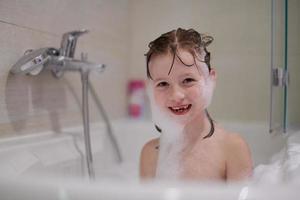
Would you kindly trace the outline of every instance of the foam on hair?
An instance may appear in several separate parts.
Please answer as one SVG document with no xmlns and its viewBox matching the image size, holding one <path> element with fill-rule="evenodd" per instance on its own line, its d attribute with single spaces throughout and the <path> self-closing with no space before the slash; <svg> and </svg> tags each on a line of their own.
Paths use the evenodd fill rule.
<svg viewBox="0 0 300 200">
<path fill-rule="evenodd" d="M 209 74 L 210 73 L 208 69 L 205 65 L 201 65 L 197 67 L 202 73 L 204 77 L 205 78 L 200 81 L 200 88 L 202 96 L 202 101 L 204 101 L 204 109 L 207 109 L 211 102 L 213 94 L 214 87 L 215 83 L 214 82 Z"/>
</svg>

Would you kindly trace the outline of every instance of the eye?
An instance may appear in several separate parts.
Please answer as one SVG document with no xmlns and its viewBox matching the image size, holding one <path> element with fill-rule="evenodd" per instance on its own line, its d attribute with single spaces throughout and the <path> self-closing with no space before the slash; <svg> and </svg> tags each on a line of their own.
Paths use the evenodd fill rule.
<svg viewBox="0 0 300 200">
<path fill-rule="evenodd" d="M 161 81 L 163 82 L 159 82 L 156 86 L 156 87 L 163 88 L 169 86 L 169 83 L 165 81 Z"/>
<path fill-rule="evenodd" d="M 182 83 L 185 84 L 189 84 L 195 82 L 196 82 L 196 80 L 192 78 L 185 78 Z"/>
</svg>

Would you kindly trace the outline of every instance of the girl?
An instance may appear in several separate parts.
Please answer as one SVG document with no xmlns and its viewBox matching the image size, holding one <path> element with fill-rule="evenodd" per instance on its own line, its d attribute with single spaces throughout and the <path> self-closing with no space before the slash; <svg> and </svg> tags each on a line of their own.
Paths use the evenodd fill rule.
<svg viewBox="0 0 300 200">
<path fill-rule="evenodd" d="M 161 136 L 146 143 L 142 149 L 140 161 L 140 175 L 142 179 L 157 178 L 173 179 L 196 180 L 243 180 L 251 175 L 252 171 L 252 163 L 249 149 L 247 144 L 238 134 L 229 132 L 218 126 L 212 119 L 207 110 L 211 100 L 216 80 L 216 71 L 210 66 L 210 54 L 207 50 L 207 46 L 213 41 L 212 37 L 207 35 L 201 34 L 192 29 L 187 30 L 179 28 L 163 34 L 149 44 L 149 50 L 146 54 L 147 70 L 147 75 L 148 79 L 147 88 L 151 106 L 153 120 L 158 131 L 161 132 Z"/>
</svg>

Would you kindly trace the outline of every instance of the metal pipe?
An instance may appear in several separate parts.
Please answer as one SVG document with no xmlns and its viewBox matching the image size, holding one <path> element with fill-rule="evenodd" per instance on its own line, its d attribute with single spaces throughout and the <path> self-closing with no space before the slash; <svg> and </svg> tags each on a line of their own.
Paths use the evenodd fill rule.
<svg viewBox="0 0 300 200">
<path fill-rule="evenodd" d="M 86 158 L 88 173 L 90 179 L 93 180 L 95 179 L 95 174 L 93 166 L 93 157 L 91 147 L 90 131 L 89 126 L 89 109 L 88 98 L 88 94 L 89 80 L 88 82 L 89 74 L 89 70 L 83 70 L 82 72 L 81 70 L 82 88 L 82 102 L 83 100 L 82 109 L 83 118 L 84 134 L 84 138 L 86 154 Z"/>
<path fill-rule="evenodd" d="M 112 144 L 113 145 L 116 152 L 117 158 L 119 163 L 123 162 L 122 161 L 122 158 L 121 153 L 119 147 L 117 143 L 117 141 L 114 136 L 113 133 L 109 119 L 106 113 L 104 108 L 103 107 L 101 102 L 97 95 L 95 90 L 92 84 L 88 81 L 90 92 L 91 90 L 91 94 L 96 104 L 99 111 L 102 116 L 105 123 L 108 135 Z"/>
</svg>

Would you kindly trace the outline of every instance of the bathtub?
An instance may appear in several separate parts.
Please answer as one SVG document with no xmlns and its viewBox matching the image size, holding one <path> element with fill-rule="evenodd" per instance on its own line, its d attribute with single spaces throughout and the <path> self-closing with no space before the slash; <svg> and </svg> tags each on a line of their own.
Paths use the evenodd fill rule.
<svg viewBox="0 0 300 200">
<path fill-rule="evenodd" d="M 121 119 L 112 122 L 114 135 L 120 148 L 123 161 L 119 164 L 116 153 L 107 136 L 104 124 L 100 123 L 91 124 L 91 137 L 96 179 L 91 181 L 87 175 L 82 126 L 64 129 L 61 133 L 48 132 L 0 140 L 0 199 L 59 199 L 63 200 L 76 199 L 152 199 L 164 199 L 168 200 L 189 199 L 284 199 L 299 199 L 298 188 L 300 184 L 259 184 L 251 182 L 232 183 L 228 184 L 211 182 L 152 182 L 140 183 L 138 176 L 139 155 L 142 147 L 148 140 L 159 136 L 150 121 Z M 271 157 L 282 149 L 286 143 L 286 136 L 279 135 L 275 136 L 268 133 L 266 124 L 252 123 L 220 122 L 223 127 L 240 133 L 249 144 L 255 166 L 269 163 Z"/>
</svg>

